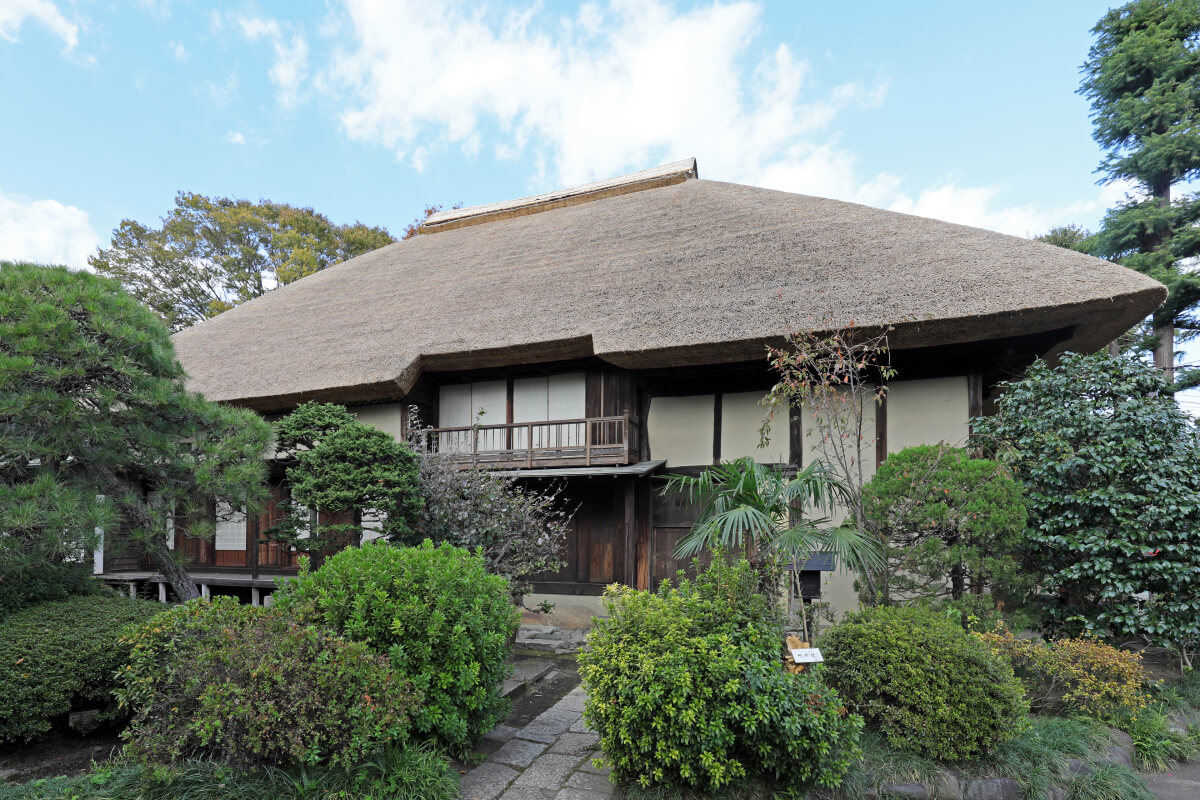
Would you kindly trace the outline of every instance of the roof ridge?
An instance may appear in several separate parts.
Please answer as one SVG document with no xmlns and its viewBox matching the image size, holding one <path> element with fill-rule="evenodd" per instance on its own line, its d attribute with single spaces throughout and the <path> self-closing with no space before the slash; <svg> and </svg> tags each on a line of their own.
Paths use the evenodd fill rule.
<svg viewBox="0 0 1200 800">
<path fill-rule="evenodd" d="M 698 166 L 695 157 L 678 161 L 624 175 L 531 196 L 464 208 L 446 210 L 433 214 L 425 220 L 417 232 L 427 234 L 514 217 L 532 214 L 564 206 L 584 203 L 599 199 L 670 185 L 698 177 Z"/>
</svg>

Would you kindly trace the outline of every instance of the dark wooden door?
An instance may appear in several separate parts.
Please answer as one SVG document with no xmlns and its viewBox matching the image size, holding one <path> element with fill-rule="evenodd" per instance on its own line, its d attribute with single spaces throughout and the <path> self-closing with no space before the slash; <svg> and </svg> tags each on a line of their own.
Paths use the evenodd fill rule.
<svg viewBox="0 0 1200 800">
<path fill-rule="evenodd" d="M 555 573 L 544 573 L 534 577 L 534 587 L 539 592 L 573 594 L 600 594 L 606 585 L 626 581 L 625 499 L 629 478 L 604 477 L 573 480 L 568 483 L 563 493 L 563 502 L 575 510 L 569 527 L 563 552 L 564 567 Z"/>
</svg>

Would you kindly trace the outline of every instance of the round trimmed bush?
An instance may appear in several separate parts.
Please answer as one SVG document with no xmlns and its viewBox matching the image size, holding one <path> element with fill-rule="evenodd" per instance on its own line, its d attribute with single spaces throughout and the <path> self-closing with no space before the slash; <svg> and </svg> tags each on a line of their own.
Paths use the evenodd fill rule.
<svg viewBox="0 0 1200 800">
<path fill-rule="evenodd" d="M 378 541 L 341 551 L 327 560 L 321 568 L 311 573 L 305 568 L 276 595 L 276 605 L 304 619 L 318 623 L 390 657 L 393 666 L 423 694 L 425 704 L 413 714 L 414 731 L 437 738 L 453 752 L 462 754 L 508 713 L 508 701 L 500 695 L 500 682 L 507 676 L 511 642 L 518 625 L 519 614 L 511 602 L 508 580 L 487 572 L 483 556 L 446 544 L 436 548 L 427 540 L 418 547 L 399 547 Z"/>
<path fill-rule="evenodd" d="M 579 654 L 580 673 L 588 695 L 584 718 L 600 733 L 603 750 L 617 780 L 647 787 L 658 784 L 712 791 L 758 775 L 785 779 L 794 784 L 840 785 L 850 764 L 859 757 L 858 738 L 863 724 L 813 672 L 792 675 L 782 668 L 783 631 L 770 604 L 756 591 L 757 577 L 744 557 L 731 566 L 719 558 L 693 582 L 682 579 L 676 588 L 666 583 L 655 593 L 611 586 L 604 598 L 610 617 L 596 620 L 589 638 L 590 651 Z"/>
<path fill-rule="evenodd" d="M 419 701 L 409 685 L 393 670 L 387 658 L 315 626 L 304 626 L 278 611 L 240 605 L 234 597 L 191 601 L 160 614 L 125 640 L 132 648 L 131 663 L 121 672 L 120 700 L 136 711 L 130 729 L 124 734 L 131 756 L 163 763 L 194 757 L 210 758 L 245 769 L 265 764 L 301 764 L 352 768 L 390 744 L 406 739 L 409 714 Z"/>
<path fill-rule="evenodd" d="M 113 698 L 114 674 L 128 659 L 131 645 L 121 642 L 122 633 L 132 625 L 145 622 L 161 610 L 160 604 L 122 597 L 109 593 L 44 603 L 11 614 L 0 620 L 0 742 L 27 741 L 43 736 L 72 710 L 100 708 L 103 721 L 117 717 L 117 707 Z"/>
<path fill-rule="evenodd" d="M 888 607 L 867 610 L 828 631 L 819 642 L 825 661 L 823 676 L 849 705 L 869 720 L 893 745 L 941 760 L 963 760 L 982 756 L 1024 728 L 1029 710 L 1021 683 L 1015 678 L 1011 666 L 954 623 L 925 609 Z"/>
</svg>

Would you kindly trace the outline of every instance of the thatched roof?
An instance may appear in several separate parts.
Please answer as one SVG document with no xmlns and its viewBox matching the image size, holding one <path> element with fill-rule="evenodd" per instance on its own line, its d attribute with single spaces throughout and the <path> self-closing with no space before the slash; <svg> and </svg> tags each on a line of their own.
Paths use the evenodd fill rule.
<svg viewBox="0 0 1200 800">
<path fill-rule="evenodd" d="M 175 335 L 176 348 L 193 387 L 214 400 L 234 401 L 260 409 L 285 408 L 304 399 L 372 400 L 403 397 L 423 371 L 512 365 L 595 355 L 620 367 L 640 368 L 711 364 L 760 359 L 785 328 L 814 327 L 830 315 L 835 325 L 898 323 L 890 341 L 893 349 L 979 341 L 1073 327 L 1073 336 L 1061 347 L 1093 352 L 1161 304 L 1166 291 L 1158 282 L 1113 264 L 1035 241 L 838 201 L 688 177 L 659 186 L 660 176 L 638 192 L 571 195 L 568 204 L 457 210 L 446 222 L 474 220 L 384 247 L 285 286 Z"/>
</svg>

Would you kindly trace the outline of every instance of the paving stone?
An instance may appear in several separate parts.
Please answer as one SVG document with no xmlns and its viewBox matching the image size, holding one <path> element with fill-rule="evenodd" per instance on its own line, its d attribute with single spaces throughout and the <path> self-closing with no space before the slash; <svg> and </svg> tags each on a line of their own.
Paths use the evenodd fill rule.
<svg viewBox="0 0 1200 800">
<path fill-rule="evenodd" d="M 585 693 L 580 689 L 575 689 L 556 704 L 571 711 L 582 712 L 587 699 Z"/>
<path fill-rule="evenodd" d="M 607 792 L 592 791 L 567 787 L 559 791 L 554 800 L 606 800 L 612 797 L 612 792 L 611 787 Z"/>
<path fill-rule="evenodd" d="M 523 768 L 529 766 L 546 748 L 546 744 L 518 739 L 512 739 L 506 743 L 498 750 L 489 757 L 489 761 L 497 762 Z"/>
<path fill-rule="evenodd" d="M 513 786 L 503 793 L 498 800 L 552 800 L 555 794 L 555 790 L 544 789 L 536 787 L 525 787 Z"/>
<path fill-rule="evenodd" d="M 571 775 L 566 782 L 566 786 L 569 787 L 601 792 L 611 790 L 613 785 L 607 776 L 579 771 Z"/>
<path fill-rule="evenodd" d="M 562 734 L 568 731 L 571 721 L 553 719 L 544 721 L 540 716 L 520 730 L 516 736 L 524 739 L 552 744 Z"/>
<path fill-rule="evenodd" d="M 589 754 L 579 767 L 580 771 L 607 776 L 612 769 L 606 765 L 601 767 L 594 766 L 593 761 L 604 759 L 603 751 L 597 750 Z"/>
<path fill-rule="evenodd" d="M 550 747 L 549 752 L 584 756 L 597 748 L 599 738 L 597 734 L 591 733 L 575 733 L 567 732 L 560 735 L 555 743 Z"/>
<path fill-rule="evenodd" d="M 582 759 L 577 756 L 571 756 L 559 754 L 546 754 L 535 759 L 514 782 L 514 786 L 530 786 L 549 789 L 559 789 L 564 785 L 569 775 L 574 771 Z"/>
<path fill-rule="evenodd" d="M 507 725 L 499 725 L 484 734 L 484 739 L 489 741 L 506 742 L 510 740 L 519 730 L 515 728 Z"/>
<path fill-rule="evenodd" d="M 571 725 L 569 729 L 572 732 L 594 732 L 588 725 L 584 719 L 581 718 Z"/>
<path fill-rule="evenodd" d="M 517 770 L 502 764 L 490 762 L 486 762 L 472 770 L 462 778 L 460 789 L 460 794 L 463 800 L 493 800 L 498 797 L 519 774 Z"/>
</svg>

